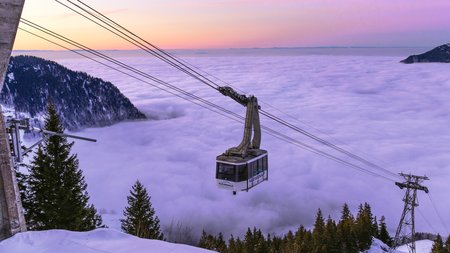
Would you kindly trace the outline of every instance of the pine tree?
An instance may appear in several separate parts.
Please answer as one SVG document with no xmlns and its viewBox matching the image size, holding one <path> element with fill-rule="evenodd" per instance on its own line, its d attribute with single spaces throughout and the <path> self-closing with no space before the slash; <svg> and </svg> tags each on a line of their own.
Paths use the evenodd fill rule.
<svg viewBox="0 0 450 253">
<path fill-rule="evenodd" d="M 329 215 L 326 223 L 324 235 L 326 251 L 328 253 L 338 253 L 340 252 L 339 248 L 339 244 L 337 238 L 337 227 L 335 223 Z"/>
<path fill-rule="evenodd" d="M 355 230 L 356 237 L 358 241 L 358 246 L 360 251 L 362 251 L 366 250 L 370 247 L 372 242 L 372 238 L 375 234 L 375 232 L 373 226 L 373 216 L 371 212 L 371 209 L 369 204 L 365 203 L 364 205 L 360 204 L 358 214 L 356 219 Z"/>
<path fill-rule="evenodd" d="M 239 253 L 243 253 L 245 252 L 245 248 L 244 243 L 239 237 L 236 240 L 236 251 L 234 252 Z"/>
<path fill-rule="evenodd" d="M 385 222 L 385 218 L 383 215 L 380 220 L 378 237 L 377 238 L 379 239 L 388 246 L 391 247 L 393 242 L 392 243 L 392 239 L 390 236 L 388 230 L 387 232 L 387 227 Z"/>
<path fill-rule="evenodd" d="M 450 234 L 447 238 L 447 239 L 444 246 L 445 250 L 445 253 L 450 253 Z"/>
<path fill-rule="evenodd" d="M 248 227 L 246 234 L 244 238 L 243 245 L 244 243 L 244 252 L 249 253 L 256 253 L 255 247 L 256 249 L 256 244 L 255 237 L 251 229 L 249 228 Z"/>
<path fill-rule="evenodd" d="M 256 229 L 256 226 L 253 233 L 255 242 L 255 252 L 258 253 L 265 253 L 266 251 L 266 241 L 263 234 L 262 233 L 260 229 Z"/>
<path fill-rule="evenodd" d="M 372 236 L 376 238 L 380 237 L 379 236 L 379 226 L 378 221 L 376 215 L 373 219 L 373 223 L 372 228 L 373 234 Z"/>
<path fill-rule="evenodd" d="M 295 238 L 293 232 L 289 230 L 287 234 L 284 236 L 283 241 L 283 252 L 295 252 Z"/>
<path fill-rule="evenodd" d="M 324 236 L 325 232 L 325 224 L 321 209 L 318 209 L 318 211 L 316 215 L 316 221 L 315 219 L 314 229 L 312 233 L 313 239 L 314 248 L 313 249 L 313 253 L 327 253 L 326 250 L 325 240 Z"/>
<path fill-rule="evenodd" d="M 143 238 L 163 240 L 164 237 L 162 232 L 160 231 L 159 218 L 155 215 L 155 211 L 152 207 L 149 196 L 145 187 L 137 180 L 133 186 L 129 196 L 127 197 L 128 205 L 125 209 L 123 213 L 125 217 L 124 219 L 121 219 L 121 227 L 124 232 Z"/>
<path fill-rule="evenodd" d="M 231 235 L 228 241 L 228 252 L 233 253 L 233 252 L 237 252 L 238 248 L 237 250 L 237 245 L 235 240 L 233 236 L 234 235 Z"/>
<path fill-rule="evenodd" d="M 337 226 L 337 237 L 340 244 L 340 251 L 343 253 L 354 253 L 358 252 L 356 241 L 356 237 L 354 233 L 354 222 L 355 224 L 354 218 L 350 211 L 349 206 L 345 203 L 343 207 L 340 220 Z"/>
<path fill-rule="evenodd" d="M 66 137 L 56 136 L 52 136 L 48 138 L 39 146 L 29 169 L 30 173 L 26 180 L 27 189 L 25 192 L 24 204 L 27 222 L 30 230 L 63 229 L 78 231 L 90 230 L 101 226 L 102 221 L 100 216 L 92 205 L 88 205 L 89 197 L 86 190 L 87 188 L 76 154 L 71 154 L 71 150 L 73 143 L 68 142 Z M 49 103 L 45 123 L 45 129 L 51 131 L 60 133 L 64 130 L 58 117 L 56 109 L 52 103 Z"/>
<path fill-rule="evenodd" d="M 434 244 L 433 244 L 431 253 L 445 253 L 444 248 L 443 242 L 441 236 L 440 237 L 439 233 L 434 241 Z"/>
<path fill-rule="evenodd" d="M 215 243 L 213 251 L 214 250 L 215 250 L 221 253 L 227 253 L 227 246 L 225 241 L 224 240 L 222 232 L 221 234 L 220 232 L 217 238 L 213 238 L 215 239 L 214 241 Z"/>
</svg>

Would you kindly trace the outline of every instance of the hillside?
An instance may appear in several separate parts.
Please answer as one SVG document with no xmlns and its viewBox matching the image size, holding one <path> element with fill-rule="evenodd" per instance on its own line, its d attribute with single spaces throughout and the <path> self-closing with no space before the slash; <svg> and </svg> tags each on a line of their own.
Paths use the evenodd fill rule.
<svg viewBox="0 0 450 253">
<path fill-rule="evenodd" d="M 400 62 L 408 64 L 414 63 L 433 62 L 450 63 L 450 43 L 448 44 L 444 44 L 422 54 L 416 55 L 412 55 L 405 59 Z"/>
<path fill-rule="evenodd" d="M 143 239 L 116 231 L 111 229 L 96 229 L 96 230 L 85 232 L 75 232 L 63 230 L 31 231 L 17 234 L 9 239 L 0 242 L 0 252 L 17 253 L 34 253 L 38 252 L 47 253 L 97 253 L 101 252 L 116 253 L 139 253 L 143 252 L 162 253 L 173 253 L 177 252 L 190 253 L 207 253 L 212 251 L 202 249 L 186 245 L 169 243 L 163 241 Z"/>
<path fill-rule="evenodd" d="M 433 241 L 429 240 L 419 240 L 421 241 L 416 241 L 416 249 L 417 253 L 431 253 L 432 245 L 433 245 Z M 406 245 L 402 245 L 404 246 L 400 246 L 397 250 L 401 252 L 408 252 L 408 249 Z"/>
<path fill-rule="evenodd" d="M 11 58 L 3 89 L 0 95 L 0 103 L 8 107 L 12 107 L 19 112 L 25 112 L 31 117 L 40 118 L 45 110 L 49 100 L 53 101 L 59 112 L 64 126 L 70 130 L 77 130 L 81 128 L 111 125 L 116 122 L 127 120 L 143 119 L 147 118 L 111 83 L 91 76 L 83 72 L 73 71 L 55 62 L 31 56 L 17 56 Z"/>
</svg>

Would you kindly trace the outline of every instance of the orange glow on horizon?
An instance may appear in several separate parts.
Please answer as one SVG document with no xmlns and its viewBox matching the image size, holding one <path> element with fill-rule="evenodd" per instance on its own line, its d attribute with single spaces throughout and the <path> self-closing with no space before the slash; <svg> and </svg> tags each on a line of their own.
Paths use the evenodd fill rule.
<svg viewBox="0 0 450 253">
<path fill-rule="evenodd" d="M 339 46 L 413 46 L 434 45 L 447 42 L 445 34 L 450 34 L 450 29 L 447 25 L 450 21 L 450 3 L 445 0 L 438 0 L 426 3 L 419 0 L 400 0 L 396 2 L 382 0 L 372 3 L 353 0 L 334 1 L 330 0 L 313 1 L 309 0 L 268 0 L 254 1 L 226 0 L 215 2 L 204 0 L 197 1 L 181 0 L 166 1 L 160 0 L 150 1 L 128 0 L 126 6 L 123 1 L 107 0 L 95 0 L 91 5 L 149 41 L 163 48 L 170 49 L 200 49 L 263 47 Z M 118 49 L 135 49 L 136 47 L 111 34 L 51 0 L 29 1 L 25 5 L 23 17 L 95 49 L 113 50 Z M 58 47 L 19 30 L 14 47 L 15 50 L 58 50 Z M 22 23 L 20 26 L 33 32 L 35 31 Z M 420 16 L 432 17 L 424 21 Z"/>
</svg>

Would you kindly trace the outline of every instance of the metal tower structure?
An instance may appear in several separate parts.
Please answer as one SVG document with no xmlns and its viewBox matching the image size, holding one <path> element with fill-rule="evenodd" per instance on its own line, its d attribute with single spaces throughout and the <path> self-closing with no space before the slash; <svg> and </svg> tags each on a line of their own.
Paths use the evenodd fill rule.
<svg viewBox="0 0 450 253">
<path fill-rule="evenodd" d="M 0 111 L 0 241 L 13 235 L 19 232 L 26 231 L 26 226 L 21 202 L 11 155 L 9 138 L 6 129 L 2 113 Z M 19 22 L 24 4 L 24 0 L 1 0 L 0 3 L 0 90 L 2 89 L 4 80 L 8 65 Z"/>
<path fill-rule="evenodd" d="M 410 253 L 416 253 L 415 242 L 415 207 L 418 207 L 417 192 L 418 190 L 423 191 L 427 194 L 429 192 L 428 188 L 420 184 L 425 180 L 429 180 L 429 178 L 425 176 L 416 176 L 416 175 L 400 173 L 400 174 L 405 180 L 405 182 L 398 182 L 394 183 L 401 189 L 406 189 L 406 191 L 403 199 L 404 203 L 404 208 L 400 220 L 399 225 L 396 232 L 394 240 L 394 248 L 395 248 L 402 244 L 404 239 L 410 238 L 411 242 L 407 244 Z"/>
</svg>

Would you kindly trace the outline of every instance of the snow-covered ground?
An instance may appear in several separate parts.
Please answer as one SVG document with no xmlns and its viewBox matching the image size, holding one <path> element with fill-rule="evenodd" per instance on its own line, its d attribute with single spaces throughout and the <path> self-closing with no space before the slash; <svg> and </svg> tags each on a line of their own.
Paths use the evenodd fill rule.
<svg viewBox="0 0 450 253">
<path fill-rule="evenodd" d="M 416 241 L 416 252 L 419 253 L 431 253 L 432 245 L 433 245 L 433 241 L 429 240 L 419 240 L 421 241 Z M 407 246 L 405 245 L 398 247 L 397 251 L 405 252 L 409 252 Z"/>
<path fill-rule="evenodd" d="M 203 229 L 215 233 L 242 235 L 248 227 L 256 226 L 267 232 L 283 233 L 290 229 L 296 229 L 299 224 L 312 225 L 317 208 L 321 208 L 324 213 L 338 219 L 342 203 L 347 202 L 355 212 L 359 203 L 369 202 L 376 216 L 386 215 L 391 231 L 395 229 L 402 210 L 403 192 L 390 181 L 357 171 L 281 141 L 268 135 L 263 135 L 261 146 L 269 151 L 269 180 L 249 192 L 234 196 L 229 192 L 218 189 L 215 184 L 215 157 L 226 149 L 239 143 L 243 129 L 242 125 L 84 59 L 59 57 L 57 61 L 70 68 L 84 71 L 112 82 L 141 110 L 159 120 L 120 123 L 109 127 L 86 129 L 77 134 L 97 138 L 99 143 L 76 142 L 75 148 L 86 177 L 92 202 L 109 215 L 107 224 L 116 229 L 126 202 L 126 196 L 135 180 L 139 179 L 148 188 L 154 206 L 163 226 L 179 222 L 192 227 L 197 234 Z M 263 108 L 312 132 L 395 172 L 410 172 L 421 175 L 426 174 L 431 180 L 426 182 L 434 201 L 448 199 L 446 192 L 450 192 L 450 101 L 448 93 L 450 86 L 449 64 L 400 64 L 401 56 L 291 55 L 285 53 L 281 55 L 191 55 L 185 58 L 192 63 L 239 88 L 257 96 Z M 151 58 L 139 56 L 120 56 L 122 60 L 142 70 L 240 114 L 244 116 L 244 108 L 232 100 Z M 438 221 L 428 197 L 421 192 L 419 210 L 434 227 L 429 226 L 421 215 L 416 217 L 418 231 L 447 233 Z M 261 117 L 262 123 L 307 143 L 313 143 L 303 136 Z M 450 209 L 450 201 L 435 202 L 439 210 Z M 287 112 L 301 122 L 282 114 L 265 103 Z M 444 223 L 450 224 L 450 218 L 446 214 Z M 304 124 L 313 125 L 318 131 Z"/>
<path fill-rule="evenodd" d="M 390 248 L 378 239 L 374 238 L 372 242 L 372 246 L 371 247 L 366 253 L 408 253 L 409 251 L 406 244 L 399 247 L 395 250 L 390 252 Z M 431 253 L 432 246 L 433 242 L 429 240 L 422 240 L 416 242 L 416 253 Z"/>
<path fill-rule="evenodd" d="M 163 253 L 174 253 L 178 252 L 187 253 L 206 253 L 211 251 L 186 245 L 169 243 L 163 241 L 143 239 L 120 232 L 113 229 L 96 229 L 96 230 L 85 232 L 75 232 L 63 230 L 31 231 L 17 234 L 9 239 L 0 242 L 0 252 L 15 253 L 34 253 L 38 252 L 53 253 L 65 252 L 66 253 L 96 253 L 100 252 L 109 253 L 138 253 L 142 252 Z M 400 246 L 397 250 L 390 252 L 389 247 L 374 237 L 371 248 L 365 253 L 401 253 L 408 252 L 406 246 Z M 431 253 L 432 241 L 428 240 L 424 240 L 416 242 L 417 253 Z"/>
<path fill-rule="evenodd" d="M 174 253 L 178 252 L 189 253 L 207 253 L 212 251 L 202 249 L 186 245 L 169 243 L 164 241 L 143 239 L 133 236 L 111 229 L 98 229 L 87 232 L 74 232 L 63 230 L 54 230 L 26 232 L 17 234 L 11 238 L 0 242 L 0 252 L 5 253 L 35 253 L 39 252 L 46 253 L 97 253 L 101 252 L 106 253 L 142 253 L 146 252 L 159 253 Z"/>
</svg>

